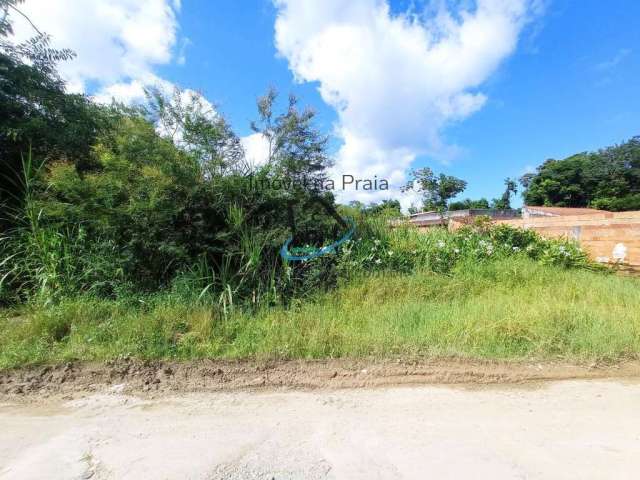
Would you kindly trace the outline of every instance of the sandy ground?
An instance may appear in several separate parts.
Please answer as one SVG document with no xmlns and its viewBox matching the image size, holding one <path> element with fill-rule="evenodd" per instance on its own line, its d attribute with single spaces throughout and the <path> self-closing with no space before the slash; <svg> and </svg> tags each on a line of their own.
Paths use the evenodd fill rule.
<svg viewBox="0 0 640 480">
<path fill-rule="evenodd" d="M 508 362 L 442 358 L 396 359 L 352 359 L 265 361 L 236 361 L 204 360 L 185 362 L 124 360 L 102 363 L 72 363 L 0 371 L 0 401 L 6 398 L 30 401 L 61 397 L 68 399 L 106 390 L 118 384 L 124 394 L 142 395 L 146 397 L 165 396 L 172 393 L 237 391 L 243 389 L 270 389 L 287 387 L 301 389 L 370 387 L 435 384 L 519 384 L 538 381 L 581 379 L 640 378 L 640 361 L 636 360 L 613 364 L 569 364 L 565 362 Z"/>
<path fill-rule="evenodd" d="M 5 396 L 0 405 L 0 479 L 301 479 L 442 479 L 477 478 L 506 479 L 636 479 L 640 470 L 640 382 L 630 379 L 606 380 L 599 379 L 492 385 L 436 385 L 298 390 L 287 388 L 163 394 L 154 396 L 123 394 L 124 384 L 114 384 L 103 391 L 75 396 L 70 401 L 60 397 L 30 399 Z"/>
</svg>

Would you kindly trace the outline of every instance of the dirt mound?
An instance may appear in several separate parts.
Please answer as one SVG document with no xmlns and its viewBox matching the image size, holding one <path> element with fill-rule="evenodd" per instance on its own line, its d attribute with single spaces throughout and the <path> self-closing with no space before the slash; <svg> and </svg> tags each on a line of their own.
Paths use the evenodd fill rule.
<svg viewBox="0 0 640 480">
<path fill-rule="evenodd" d="M 336 359 L 312 361 L 235 361 L 205 360 L 186 362 L 123 360 L 100 363 L 71 363 L 0 371 L 0 396 L 21 397 L 64 395 L 110 390 L 120 393 L 150 394 L 176 392 L 230 391 L 243 389 L 288 388 L 301 389 L 371 387 L 410 384 L 514 384 L 550 380 L 620 377 L 640 377 L 640 362 L 636 361 L 612 365 L 575 365 L 557 362 L 514 362 L 474 361 L 454 359 L 379 360 L 365 359 L 359 360 Z"/>
</svg>

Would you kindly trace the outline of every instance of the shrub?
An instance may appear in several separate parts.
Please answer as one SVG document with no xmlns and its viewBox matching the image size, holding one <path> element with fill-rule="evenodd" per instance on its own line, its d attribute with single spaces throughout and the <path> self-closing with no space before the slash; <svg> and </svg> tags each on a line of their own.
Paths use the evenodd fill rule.
<svg viewBox="0 0 640 480">
<path fill-rule="evenodd" d="M 378 219 L 369 220 L 365 219 L 361 234 L 340 251 L 340 270 L 347 275 L 382 270 L 405 272 L 424 270 L 436 273 L 447 274 L 457 265 L 462 262 L 479 263 L 516 256 L 525 256 L 544 264 L 571 268 L 594 269 L 598 268 L 576 242 L 560 239 L 545 239 L 535 232 L 505 225 L 493 226 L 482 221 L 477 224 L 464 227 L 454 232 L 438 227 L 423 231 L 419 231 L 413 227 L 406 225 L 380 231 Z"/>
</svg>

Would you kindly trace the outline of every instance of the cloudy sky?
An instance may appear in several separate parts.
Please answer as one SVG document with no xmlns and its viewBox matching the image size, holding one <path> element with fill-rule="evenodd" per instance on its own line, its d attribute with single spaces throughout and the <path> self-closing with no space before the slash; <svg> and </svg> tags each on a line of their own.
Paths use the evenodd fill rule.
<svg viewBox="0 0 640 480">
<path fill-rule="evenodd" d="M 201 91 L 245 138 L 247 153 L 259 161 L 262 142 L 250 132 L 249 123 L 255 116 L 255 98 L 272 85 L 284 94 L 293 92 L 318 111 L 318 125 L 332 136 L 332 152 L 336 160 L 335 174 L 388 179 L 392 185 L 402 185 L 408 168 L 424 166 L 468 180 L 469 186 L 463 197 L 499 197 L 504 177 L 521 175 L 550 157 L 560 158 L 576 152 L 602 147 L 640 134 L 640 35 L 636 19 L 640 17 L 640 2 L 633 0 L 462 0 L 411 1 L 403 0 L 94 0 L 28 0 L 22 7 L 40 29 L 53 35 L 55 45 L 75 49 L 78 58 L 61 66 L 70 90 L 86 92 L 105 102 L 112 97 L 131 102 L 141 99 L 143 85 L 174 86 Z M 350 192 L 348 196 L 367 202 L 390 195 Z M 17 23 L 18 36 L 29 36 L 29 26 Z"/>
</svg>

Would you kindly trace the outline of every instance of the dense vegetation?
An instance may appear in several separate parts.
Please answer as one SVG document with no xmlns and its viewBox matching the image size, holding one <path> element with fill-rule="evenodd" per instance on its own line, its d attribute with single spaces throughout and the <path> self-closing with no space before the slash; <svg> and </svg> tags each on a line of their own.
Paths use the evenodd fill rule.
<svg viewBox="0 0 640 480">
<path fill-rule="evenodd" d="M 517 194 L 517 184 L 516 180 L 509 178 L 504 179 L 505 191 L 499 198 L 494 198 L 490 202 L 485 198 L 474 200 L 468 198 L 463 200 L 453 201 L 455 197 L 463 192 L 467 186 L 467 182 L 454 176 L 442 174 L 437 175 L 429 168 L 421 168 L 410 172 L 410 179 L 403 188 L 404 191 L 412 190 L 420 193 L 422 197 L 422 203 L 421 208 L 412 205 L 409 213 L 416 213 L 421 210 L 439 212 L 472 209 L 511 209 L 511 198 Z"/>
<path fill-rule="evenodd" d="M 331 194 L 318 189 L 331 163 L 326 138 L 314 126 L 314 112 L 299 108 L 295 98 L 289 98 L 280 114 L 273 90 L 257 101 L 257 119 L 251 127 L 268 139 L 270 155 L 263 166 L 248 165 L 240 140 L 223 117 L 192 91 L 175 91 L 172 97 L 151 89 L 145 106 L 97 105 L 85 96 L 68 94 L 56 71 L 57 62 L 70 58 L 72 52 L 50 50 L 48 36 L 39 33 L 23 45 L 13 45 L 7 14 L 0 21 L 0 153 L 3 164 L 0 188 L 0 306 L 0 367 L 69 359 L 102 359 L 133 355 L 148 358 L 234 357 L 247 356 L 307 357 L 398 353 L 479 355 L 506 357 L 555 354 L 611 358 L 638 353 L 637 319 L 632 314 L 640 304 L 636 280 L 614 278 L 600 274 L 576 244 L 544 239 L 531 232 L 489 225 L 482 221 L 453 233 L 436 229 L 424 235 L 405 225 L 390 229 L 389 219 L 401 216 L 399 202 L 390 199 L 377 205 L 336 205 Z M 413 181 L 423 193 L 424 207 L 441 210 L 452 207 L 451 199 L 466 188 L 464 181 L 424 169 L 414 172 Z M 282 244 L 292 234 L 296 244 L 322 246 L 344 231 L 339 220 L 346 216 L 357 222 L 356 235 L 335 253 L 304 262 L 287 262 L 278 254 Z M 514 180 L 507 179 L 503 196 L 490 205 L 506 209 L 516 189 Z M 19 1 L 0 0 L 0 11 L 8 12 Z M 632 144 L 629 165 L 638 165 Z M 533 178 L 527 194 L 534 192 L 539 182 Z M 579 292 L 594 292 L 586 299 Z"/>
<path fill-rule="evenodd" d="M 298 109 L 295 98 L 290 98 L 283 114 L 276 113 L 276 93 L 270 92 L 258 101 L 258 119 L 252 126 L 270 140 L 270 157 L 266 165 L 253 169 L 247 163 L 239 140 L 221 115 L 211 110 L 202 98 L 191 92 L 176 91 L 171 99 L 157 91 L 149 91 L 148 105 L 137 108 L 96 105 L 85 96 L 67 94 L 55 68 L 56 62 L 71 57 L 71 52 L 50 50 L 48 37 L 41 33 L 22 46 L 10 42 L 11 27 L 5 14 L 0 31 L 0 60 L 3 64 L 0 101 L 0 131 L 3 165 L 1 209 L 5 233 L 0 238 L 0 302 L 11 304 L 33 301 L 47 304 L 69 296 L 90 293 L 105 298 L 161 290 L 188 276 L 195 286 L 218 296 L 250 299 L 255 305 L 282 303 L 301 290 L 317 287 L 319 280 L 306 264 L 286 265 L 279 259 L 278 248 L 291 233 L 291 217 L 295 217 L 296 242 L 320 242 L 340 228 L 324 210 L 336 209 L 332 196 L 314 188 L 329 164 L 325 138 L 313 127 L 314 112 Z M 332 285 L 332 261 L 323 261 L 322 285 Z M 16 3 L 3 0 L 5 10 Z"/>
<path fill-rule="evenodd" d="M 635 137 L 627 142 L 595 152 L 580 153 L 561 160 L 548 159 L 538 168 L 536 173 L 526 175 L 520 180 L 525 188 L 524 197 L 526 205 L 538 205 L 568 207 L 589 207 L 613 211 L 640 210 L 640 137 Z"/>
<path fill-rule="evenodd" d="M 453 233 L 437 229 L 424 234 L 403 227 L 390 232 L 385 223 L 368 222 L 366 234 L 347 245 L 336 258 L 340 279 L 340 288 L 305 299 L 299 298 L 286 305 L 251 309 L 229 296 L 227 304 L 201 292 L 183 279 L 162 292 L 106 299 L 90 295 L 67 297 L 46 308 L 34 305 L 19 310 L 21 317 L 0 317 L 0 368 L 35 363 L 75 360 L 99 360 L 129 357 L 148 358 L 314 358 L 347 356 L 434 355 L 510 358 L 617 359 L 635 356 L 640 352 L 639 280 L 592 272 L 582 252 L 574 245 L 540 240 L 535 234 L 506 228 L 488 229 L 478 225 Z"/>
</svg>

